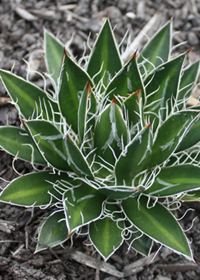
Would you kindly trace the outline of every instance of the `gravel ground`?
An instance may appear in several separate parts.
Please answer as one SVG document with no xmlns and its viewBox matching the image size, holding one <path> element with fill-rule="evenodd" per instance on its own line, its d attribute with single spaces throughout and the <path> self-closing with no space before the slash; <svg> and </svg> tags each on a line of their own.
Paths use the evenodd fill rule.
<svg viewBox="0 0 200 280">
<path fill-rule="evenodd" d="M 45 67 L 42 54 L 43 38 L 43 26 L 49 30 L 65 43 L 73 36 L 72 51 L 78 58 L 84 50 L 84 45 L 90 33 L 90 45 L 92 45 L 107 13 L 115 30 L 117 41 L 121 41 L 128 28 L 133 39 L 153 16 L 157 13 L 161 13 L 161 19 L 149 31 L 148 36 L 152 36 L 159 27 L 173 16 L 174 30 L 174 44 L 186 43 L 176 48 L 175 53 L 183 52 L 195 46 L 190 56 L 192 62 L 200 58 L 200 0 L 154 0 L 110 0 L 106 1 L 92 0 L 51 0 L 42 1 L 36 0 L 0 0 L 0 67 L 9 70 L 14 67 L 14 73 L 26 77 L 27 60 L 32 70 L 41 72 L 45 71 Z M 74 241 L 74 247 L 71 249 L 71 241 L 64 243 L 64 249 L 60 247 L 33 254 L 36 245 L 35 236 L 36 230 L 46 212 L 39 209 L 27 209 L 0 204 L 0 280 L 18 280 L 31 279 L 53 280 L 76 279 L 106 279 L 149 280 L 153 279 L 160 280 L 196 280 L 200 279 L 200 225 L 199 221 L 200 205 L 196 203 L 191 205 L 184 206 L 183 212 L 192 207 L 195 211 L 189 211 L 182 221 L 182 226 L 187 230 L 187 236 L 193 241 L 192 246 L 197 266 L 167 250 L 162 250 L 147 261 L 133 252 L 126 253 L 127 249 L 126 245 L 121 247 L 106 264 L 93 251 L 81 237 Z M 18 175 L 12 170 L 12 157 L 0 150 L 0 175 L 9 181 Z M 0 106 L 0 124 L 19 125 L 17 111 L 10 105 Z M 17 161 L 15 164 L 17 171 L 25 173 L 31 170 L 31 165 Z M 29 78 L 41 87 L 42 81 L 39 75 L 33 73 Z M 7 93 L 0 83 L 0 97 L 7 97 Z M 191 230 L 192 220 L 196 217 L 194 224 Z M 160 248 L 155 246 L 154 253 Z M 1 187 L 6 184 L 2 180 Z M 145 43 L 143 40 L 138 47 Z"/>
</svg>

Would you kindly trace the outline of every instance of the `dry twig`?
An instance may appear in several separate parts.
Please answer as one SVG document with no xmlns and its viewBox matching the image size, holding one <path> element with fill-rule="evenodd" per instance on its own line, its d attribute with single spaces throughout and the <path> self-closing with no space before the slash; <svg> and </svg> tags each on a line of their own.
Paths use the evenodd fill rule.
<svg viewBox="0 0 200 280">
<path fill-rule="evenodd" d="M 71 258 L 75 261 L 76 261 L 89 267 L 96 269 L 97 267 L 97 260 L 94 258 L 83 253 L 79 251 L 77 251 L 71 254 Z M 99 266 L 99 270 L 106 273 L 114 276 L 118 278 L 122 278 L 124 277 L 124 273 L 117 270 L 116 267 L 108 263 L 102 262 L 100 262 Z"/>
<path fill-rule="evenodd" d="M 0 106 L 4 106 L 8 104 L 8 103 L 12 101 L 10 97 L 0 97 Z"/>
<path fill-rule="evenodd" d="M 190 270 L 194 270 L 198 269 L 198 266 L 196 264 L 192 263 L 180 263 L 182 264 L 178 263 L 180 264 L 166 264 L 168 265 L 164 264 L 165 265 L 161 264 L 157 265 L 157 268 L 166 270 L 167 271 L 172 273 L 178 271 L 182 272 L 186 272 Z"/>
<path fill-rule="evenodd" d="M 150 31 L 151 31 L 154 26 L 158 24 L 161 20 L 162 16 L 160 13 L 156 13 L 149 21 L 140 32 L 134 40 L 127 48 L 122 55 L 122 60 L 125 62 L 127 62 L 131 57 L 135 51 L 141 44 L 144 39 L 149 32 Z"/>
<path fill-rule="evenodd" d="M 37 17 L 36 17 L 27 11 L 19 7 L 16 7 L 15 10 L 16 13 L 22 18 L 28 21 L 33 21 L 37 20 Z"/>
</svg>

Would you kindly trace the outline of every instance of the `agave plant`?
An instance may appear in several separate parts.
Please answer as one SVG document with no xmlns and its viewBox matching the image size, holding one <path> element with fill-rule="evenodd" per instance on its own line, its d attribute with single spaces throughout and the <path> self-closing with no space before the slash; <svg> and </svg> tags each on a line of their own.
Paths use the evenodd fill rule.
<svg viewBox="0 0 200 280">
<path fill-rule="evenodd" d="M 125 241 L 131 248 L 145 256 L 151 252 L 153 242 L 163 245 L 188 258 L 193 259 L 189 242 L 176 217 L 176 209 L 180 208 L 181 201 L 199 199 L 200 179 L 199 149 L 200 133 L 199 107 L 187 108 L 187 102 L 198 75 L 199 62 L 188 64 L 188 52 L 171 59 L 172 43 L 172 21 L 165 24 L 146 45 L 141 52 L 133 52 L 132 58 L 124 64 L 108 18 L 106 19 L 89 55 L 84 55 L 78 62 L 62 43 L 46 30 L 44 32 L 44 51 L 47 67 L 53 90 L 40 89 L 28 80 L 23 79 L 8 71 L 0 70 L 1 78 L 14 104 L 18 110 L 21 121 L 21 127 L 5 126 L 0 127 L 0 146 L 15 157 L 31 163 L 35 171 L 12 180 L 0 195 L 1 202 L 28 207 L 51 207 L 51 213 L 39 228 L 36 252 L 45 249 L 45 245 L 52 247 L 62 243 L 74 234 L 79 234 L 83 226 L 87 228 L 87 235 L 92 245 L 106 261 Z"/>
</svg>

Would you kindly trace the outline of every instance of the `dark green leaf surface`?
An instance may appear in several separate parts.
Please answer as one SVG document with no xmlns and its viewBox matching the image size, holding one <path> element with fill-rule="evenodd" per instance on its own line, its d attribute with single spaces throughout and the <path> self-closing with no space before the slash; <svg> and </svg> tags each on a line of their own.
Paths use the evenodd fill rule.
<svg viewBox="0 0 200 280">
<path fill-rule="evenodd" d="M 152 196 L 161 197 L 169 196 L 182 193 L 189 191 L 194 191 L 200 189 L 200 168 L 192 165 L 182 165 L 180 166 L 174 166 L 166 168 L 163 168 L 156 178 L 153 184 L 149 189 L 145 191 L 145 194 L 148 194 Z"/>
<path fill-rule="evenodd" d="M 186 99 L 190 96 L 192 89 L 193 86 L 198 76 L 199 70 L 199 66 L 200 62 L 198 61 L 191 65 L 186 69 L 184 71 L 181 80 L 180 86 L 180 90 L 178 96 L 178 98 L 179 100 Z"/>
<path fill-rule="evenodd" d="M 71 233 L 76 229 L 91 222 L 92 221 L 98 219 L 101 214 L 103 210 L 103 203 L 106 198 L 97 190 L 82 182 L 80 186 L 76 187 L 76 186 L 72 189 L 74 190 L 69 190 L 64 194 L 63 201 L 67 225 L 69 233 Z"/>
<path fill-rule="evenodd" d="M 53 119 L 52 112 L 52 108 L 54 112 L 58 112 L 58 108 L 57 104 L 52 99 L 48 98 L 45 92 L 38 87 L 31 83 L 9 72 L 0 69 L 0 75 L 5 86 L 9 94 L 14 102 L 16 102 L 21 114 L 27 119 L 28 119 L 41 114 L 44 119 L 47 119 L 47 117 L 51 120 Z"/>
<path fill-rule="evenodd" d="M 147 125 L 128 145 L 125 149 L 125 150 L 120 156 L 116 164 L 115 173 L 116 173 L 117 183 L 122 185 L 126 182 L 126 185 L 132 185 L 132 181 L 135 176 L 142 170 L 145 163 L 145 159 L 148 158 L 149 151 L 148 149 L 150 144 L 150 140 L 149 125 Z"/>
<path fill-rule="evenodd" d="M 62 66 L 62 70 L 59 79 L 60 77 L 59 93 L 58 97 L 60 109 L 62 114 L 66 119 L 67 123 L 72 126 L 72 128 L 77 134 L 78 132 L 78 116 L 79 100 L 79 96 L 81 96 L 85 86 L 88 80 L 92 86 L 92 84 L 91 80 L 87 73 L 79 66 L 65 53 L 64 54 Z"/>
<path fill-rule="evenodd" d="M 144 58 L 148 61 L 145 64 L 145 71 L 144 70 L 142 66 L 141 68 L 141 72 L 144 73 L 146 71 L 147 73 L 151 71 L 155 67 L 159 66 L 161 63 L 165 62 L 169 59 L 171 44 L 172 23 L 170 20 L 168 23 L 161 28 L 147 44 L 142 51 L 139 57 L 138 58 L 138 63 L 143 63 Z"/>
<path fill-rule="evenodd" d="M 99 81 L 103 78 L 103 83 L 106 87 L 110 81 L 121 68 L 122 66 L 119 54 L 110 24 L 109 20 L 107 19 L 104 24 L 93 47 L 89 60 L 87 68 L 87 71 L 91 78 L 93 78 L 95 84 L 97 85 Z"/>
<path fill-rule="evenodd" d="M 97 250 L 102 256 L 106 261 L 117 249 L 123 242 L 122 235 L 122 231 L 123 223 L 118 221 L 117 223 L 118 218 L 120 220 L 121 218 L 118 212 L 113 212 L 112 210 L 112 218 L 108 217 L 103 218 L 91 223 L 89 229 L 89 233 L 91 241 Z M 113 207 L 116 211 L 119 210 L 114 204 Z"/>
<path fill-rule="evenodd" d="M 138 67 L 136 59 L 136 53 L 131 59 L 115 76 L 108 86 L 106 91 L 106 95 L 108 95 L 108 97 L 111 101 L 115 96 L 123 96 L 128 97 L 128 95 L 134 93 L 132 92 L 136 92 L 140 87 L 141 91 L 141 96 L 143 99 L 143 103 L 144 101 L 144 95 L 145 97 L 144 90 L 143 81 L 142 81 L 140 73 L 138 69 Z"/>
<path fill-rule="evenodd" d="M 38 239 L 39 243 L 37 245 L 35 253 L 42 250 L 47 249 L 47 246 L 50 247 L 54 247 L 54 246 L 62 244 L 68 237 L 68 233 L 66 225 L 64 213 L 62 212 L 53 212 L 55 213 L 51 214 L 43 224 L 40 230 Z M 41 245 L 43 244 L 46 245 L 46 246 Z"/>
<path fill-rule="evenodd" d="M 157 112 L 159 108 L 166 108 L 166 105 L 168 105 L 168 112 L 172 111 L 171 110 L 171 104 L 174 100 L 173 99 L 177 98 L 179 87 L 179 83 L 183 62 L 184 62 L 185 54 L 182 54 L 176 58 L 166 63 L 162 64 L 151 73 L 145 81 L 145 85 L 147 85 L 146 90 L 147 97 L 148 111 L 153 111 Z M 161 113 L 163 119 L 165 119 L 166 111 L 163 109 Z M 150 79 L 152 81 L 149 83 Z"/>
<path fill-rule="evenodd" d="M 133 227 L 128 230 L 131 231 L 131 237 L 126 239 L 127 244 L 133 249 L 137 252 L 138 252 L 144 256 L 148 257 L 150 253 L 153 243 L 152 239 L 147 236 L 141 232 L 133 226 Z"/>
<path fill-rule="evenodd" d="M 166 120 L 158 130 L 158 133 L 154 143 L 152 149 L 151 155 L 150 155 L 146 164 L 150 168 L 160 164 L 167 160 L 175 150 L 182 138 L 186 132 L 193 119 L 198 115 L 198 112 L 190 110 L 185 110 L 187 111 L 182 111 L 173 115 Z"/>
<path fill-rule="evenodd" d="M 62 174 L 62 178 L 59 174 L 53 174 L 48 171 L 33 173 L 27 174 L 12 181 L 6 188 L 3 192 L 0 197 L 0 201 L 22 206 L 32 206 L 49 205 L 51 198 L 50 194 L 54 195 L 60 199 L 61 195 L 56 191 L 53 185 L 58 180 L 62 179 L 66 179 L 67 175 Z"/>
<path fill-rule="evenodd" d="M 67 165 L 67 160 L 63 150 L 62 141 L 63 143 L 63 136 L 55 126 L 51 123 L 46 121 L 40 120 L 31 120 L 33 121 L 28 121 L 26 122 L 26 126 L 28 129 L 38 149 L 46 161 L 50 163 L 53 167 L 57 168 L 57 169 L 66 171 L 71 170 L 68 164 Z"/>
<path fill-rule="evenodd" d="M 97 123 L 95 130 L 94 143 L 94 145 L 96 149 L 96 154 L 102 157 L 106 161 L 110 163 L 110 164 L 114 164 L 116 159 L 120 154 L 122 150 L 122 145 L 126 145 L 127 143 L 127 129 L 121 113 L 118 106 L 116 104 L 114 99 L 111 104 L 103 111 L 100 117 L 100 119 Z M 116 152 L 114 156 L 112 151 Z"/>
<path fill-rule="evenodd" d="M 151 208 L 147 198 L 149 197 L 141 196 L 139 201 L 135 198 L 130 198 L 122 202 L 122 206 L 127 217 L 134 226 L 151 238 L 156 241 L 162 244 L 176 252 L 183 255 L 192 260 L 192 256 L 189 244 L 185 235 L 182 230 L 180 226 L 174 217 L 165 207 L 158 203 L 157 203 Z"/>
<path fill-rule="evenodd" d="M 90 92 L 90 86 L 88 82 L 87 85 L 84 89 L 82 94 L 80 98 L 78 114 L 78 133 L 81 144 L 82 143 L 84 139 L 86 128 L 87 110 L 88 99 Z"/>
<path fill-rule="evenodd" d="M 99 189 L 99 192 L 103 194 L 107 197 L 111 199 L 121 200 L 124 199 L 128 198 L 129 196 L 133 197 L 134 196 L 138 196 L 138 195 L 140 191 L 139 189 L 131 186 L 122 186 L 116 185 L 118 186 L 109 186 L 103 187 Z"/>
<path fill-rule="evenodd" d="M 128 115 L 129 124 L 130 128 L 132 127 L 141 121 L 144 123 L 143 108 L 142 101 L 141 103 L 140 89 L 136 92 L 135 92 L 128 97 L 125 101 L 124 104 L 125 116 Z"/>
<path fill-rule="evenodd" d="M 45 55 L 46 63 L 48 70 L 49 73 L 53 79 L 55 84 L 54 86 L 56 89 L 56 87 L 58 83 L 58 78 L 60 74 L 63 57 L 64 49 L 64 45 L 56 38 L 45 29 L 44 30 L 44 39 Z"/>
<path fill-rule="evenodd" d="M 196 144 L 200 141 L 200 120 L 198 116 L 196 119 L 196 120 L 192 126 L 189 131 L 183 139 L 178 147 L 177 146 L 176 152 L 184 150 L 189 148 Z"/>
<path fill-rule="evenodd" d="M 64 152 L 66 156 L 68 165 L 72 168 L 71 169 L 79 175 L 84 177 L 86 176 L 91 179 L 93 179 L 93 176 L 89 166 L 85 158 L 79 148 L 71 138 L 67 136 L 67 137 L 65 140 L 64 138 L 62 143 L 64 151 Z"/>
<path fill-rule="evenodd" d="M 9 127 L 3 126 L 1 127 L 0 128 L 0 145 L 2 149 L 6 150 L 6 151 L 14 156 L 23 160 L 31 162 L 38 164 L 46 165 L 46 162 L 38 151 L 37 148 L 31 138 L 27 135 L 26 131 L 17 127 Z"/>
<path fill-rule="evenodd" d="M 200 190 L 196 191 L 188 192 L 187 195 L 186 195 L 182 197 L 182 201 L 188 202 L 193 201 L 200 201 Z"/>
</svg>

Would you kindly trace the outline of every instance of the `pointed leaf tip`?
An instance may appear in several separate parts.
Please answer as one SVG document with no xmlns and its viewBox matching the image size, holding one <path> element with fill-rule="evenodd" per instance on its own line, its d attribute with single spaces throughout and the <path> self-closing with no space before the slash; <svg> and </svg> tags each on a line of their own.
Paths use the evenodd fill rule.
<svg viewBox="0 0 200 280">
<path fill-rule="evenodd" d="M 22 124 L 25 126 L 26 124 L 24 120 L 25 119 L 21 119 Z"/>
<path fill-rule="evenodd" d="M 114 97 L 112 101 L 112 104 L 116 104 L 116 98 Z"/>
<path fill-rule="evenodd" d="M 91 88 L 89 81 L 88 80 L 86 85 L 87 91 L 88 96 L 89 94 L 89 92 Z"/>
<path fill-rule="evenodd" d="M 108 20 L 109 16 L 109 10 L 107 10 L 106 13 L 106 17 Z"/>
<path fill-rule="evenodd" d="M 137 51 L 139 50 L 136 50 L 129 60 L 129 63 L 134 57 L 136 61 L 137 57 Z"/>
<path fill-rule="evenodd" d="M 194 46 L 192 46 L 187 52 L 186 50 L 186 55 L 187 55 L 193 50 Z"/>
<path fill-rule="evenodd" d="M 146 124 L 144 128 L 150 128 L 152 124 L 152 122 L 148 123 L 150 124 Z"/>
<path fill-rule="evenodd" d="M 67 56 L 67 52 L 65 46 L 64 49 L 63 57 Z"/>
<path fill-rule="evenodd" d="M 71 231 L 69 232 L 68 233 L 67 238 L 69 238 L 72 234 L 74 232 Z"/>
<path fill-rule="evenodd" d="M 140 98 L 141 90 L 141 85 L 136 92 L 137 92 L 138 100 Z"/>
</svg>

